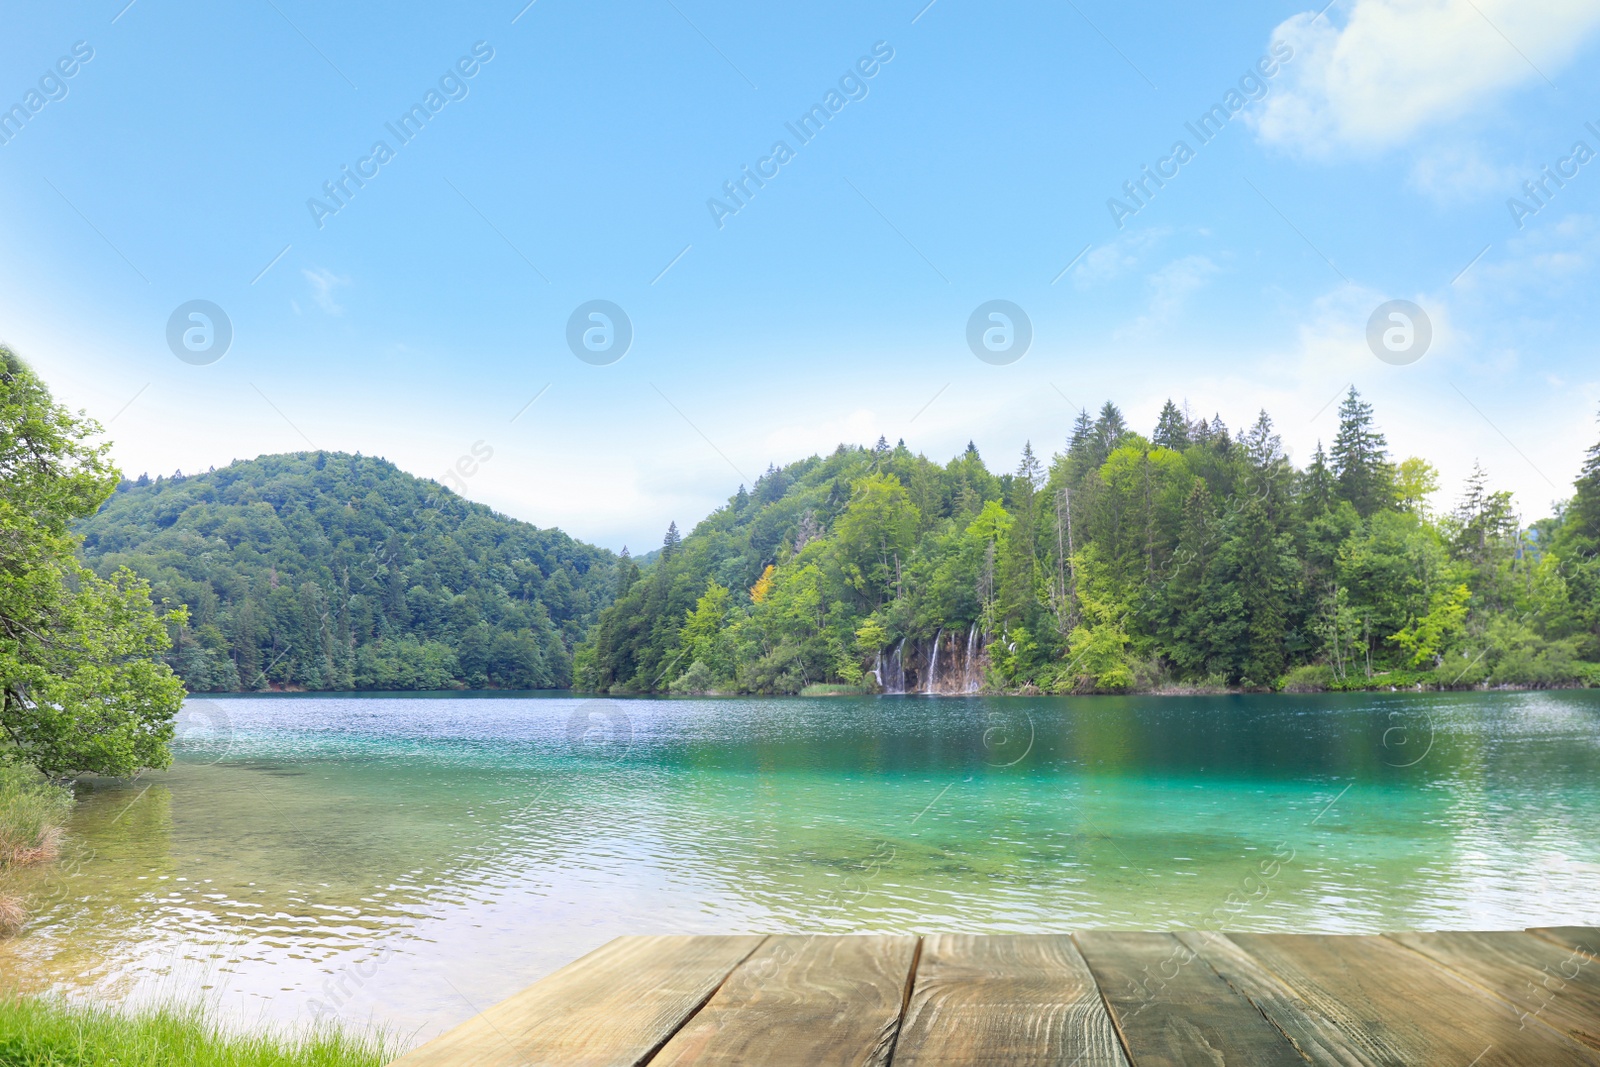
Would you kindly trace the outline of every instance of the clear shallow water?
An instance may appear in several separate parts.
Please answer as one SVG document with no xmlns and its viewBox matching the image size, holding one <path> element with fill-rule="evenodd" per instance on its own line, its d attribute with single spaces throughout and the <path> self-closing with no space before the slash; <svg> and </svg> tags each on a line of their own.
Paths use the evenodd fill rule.
<svg viewBox="0 0 1600 1067">
<path fill-rule="evenodd" d="M 132 783 L 86 783 L 66 860 L 7 887 L 29 897 L 37 917 L 23 936 L 0 944 L 0 980 L 15 987 L 141 998 L 206 991 L 244 1019 L 380 1021 L 426 1038 L 619 934 L 642 932 L 1024 930 L 1203 927 L 1342 932 L 1600 922 L 1600 693 L 1048 699 L 590 700 L 552 696 L 274 697 L 194 700 L 184 714 L 177 766 Z"/>
</svg>

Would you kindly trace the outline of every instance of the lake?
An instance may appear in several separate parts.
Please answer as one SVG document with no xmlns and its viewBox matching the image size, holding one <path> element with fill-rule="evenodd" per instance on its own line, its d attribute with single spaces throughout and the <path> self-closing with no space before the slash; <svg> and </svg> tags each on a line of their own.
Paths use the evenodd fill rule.
<svg viewBox="0 0 1600 1067">
<path fill-rule="evenodd" d="M 131 782 L 86 781 L 63 862 L 14 882 L 36 911 L 27 932 L 0 945 L 0 966 L 12 985 L 121 999 L 210 995 L 243 1020 L 372 1019 L 426 1037 L 459 1022 L 618 934 L 647 932 L 1064 931 L 1091 927 L 1345 932 L 1600 923 L 1600 692 L 1085 698 L 580 699 L 569 694 L 297 695 L 192 699 L 182 715 L 175 767 Z"/>
</svg>

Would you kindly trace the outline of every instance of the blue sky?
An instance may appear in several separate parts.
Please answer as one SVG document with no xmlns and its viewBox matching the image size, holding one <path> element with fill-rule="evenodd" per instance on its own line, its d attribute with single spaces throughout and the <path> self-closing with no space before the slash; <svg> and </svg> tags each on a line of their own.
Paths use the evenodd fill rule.
<svg viewBox="0 0 1600 1067">
<path fill-rule="evenodd" d="M 1010 469 L 1026 439 L 1044 453 L 1061 449 L 1075 409 L 1113 399 L 1145 430 L 1167 396 L 1238 426 L 1266 407 L 1298 460 L 1335 430 L 1333 398 L 1353 382 L 1375 405 L 1396 457 L 1422 454 L 1443 469 L 1446 507 L 1476 458 L 1533 519 L 1566 494 L 1585 450 L 1599 436 L 1600 364 L 1594 357 L 1600 154 L 1599 7 L 1570 0 L 1339 0 L 1327 9 L 1254 1 L 1212 9 L 1166 3 L 820 3 L 773 11 L 709 0 L 351 5 L 249 0 L 225 8 L 168 0 L 13 4 L 0 48 L 0 132 L 0 337 L 42 371 L 62 397 L 105 422 L 128 472 L 193 471 L 262 453 L 320 447 L 380 455 L 435 479 L 478 450 L 463 492 L 510 514 L 609 546 L 653 547 L 669 520 L 688 526 L 772 463 L 886 435 L 943 461 L 973 439 L 994 468 Z M 1403 366 L 1377 359 L 1366 338 L 1374 309 L 1396 298 L 1420 306 L 1433 328 L 1427 352 Z M 233 330 L 227 354 L 209 364 L 179 360 L 166 338 L 173 311 L 197 298 L 220 306 Z M 1021 307 L 1034 335 L 1022 358 L 996 366 L 968 348 L 968 318 L 995 298 Z M 623 359 L 584 361 L 566 342 L 573 310 L 596 298 L 624 309 L 634 337 Z M 723 191 L 749 168 L 771 175 L 740 205 Z M 791 128 L 817 104 L 829 117 L 805 142 Z"/>
</svg>

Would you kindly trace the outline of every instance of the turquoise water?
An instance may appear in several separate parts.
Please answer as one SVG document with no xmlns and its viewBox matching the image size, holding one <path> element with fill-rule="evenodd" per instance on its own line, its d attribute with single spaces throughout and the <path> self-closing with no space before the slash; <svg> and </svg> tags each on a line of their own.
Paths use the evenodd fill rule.
<svg viewBox="0 0 1600 1067">
<path fill-rule="evenodd" d="M 618 934 L 642 932 L 1024 930 L 1211 927 L 1292 932 L 1600 923 L 1600 692 L 1305 697 L 584 700 L 568 696 L 291 696 L 193 700 L 184 713 L 176 767 L 132 783 L 86 783 L 65 861 L 8 888 L 28 897 L 36 917 L 24 935 L 0 945 L 0 970 L 14 986 L 138 999 L 203 989 L 237 1015 L 288 1022 L 325 1014 L 387 1023 L 424 1037 L 465 1018 Z"/>
</svg>

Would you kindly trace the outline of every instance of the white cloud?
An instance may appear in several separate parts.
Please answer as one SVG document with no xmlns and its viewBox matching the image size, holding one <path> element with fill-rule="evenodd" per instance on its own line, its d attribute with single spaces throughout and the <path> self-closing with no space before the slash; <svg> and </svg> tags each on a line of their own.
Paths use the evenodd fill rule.
<svg viewBox="0 0 1600 1067">
<path fill-rule="evenodd" d="M 1074 286 L 1081 290 L 1098 283 L 1111 281 L 1138 269 L 1142 256 L 1156 249 L 1174 233 L 1169 227 L 1149 227 L 1124 232 L 1105 244 L 1096 246 L 1082 258 L 1072 273 Z"/>
<path fill-rule="evenodd" d="M 1496 294 L 1498 298 L 1562 298 L 1575 287 L 1591 284 L 1587 277 L 1600 257 L 1600 225 L 1594 217 L 1584 214 L 1569 214 L 1548 225 L 1532 226 L 1506 243 L 1503 251 L 1491 254 L 1461 278 L 1463 288 Z M 1541 222 L 1549 217 L 1540 212 Z"/>
<path fill-rule="evenodd" d="M 1204 287 L 1209 279 L 1218 269 L 1211 259 L 1203 255 L 1188 255 L 1169 263 L 1151 275 L 1148 280 L 1151 293 L 1149 309 L 1142 322 L 1155 323 L 1164 321 L 1183 308 L 1189 296 Z"/>
<path fill-rule="evenodd" d="M 334 299 L 333 294 L 337 288 L 350 285 L 351 279 L 347 276 L 336 275 L 323 267 L 316 270 L 302 269 L 302 274 L 312 286 L 312 297 L 320 308 L 329 315 L 338 315 L 344 310 Z"/>
<path fill-rule="evenodd" d="M 1303 13 L 1281 23 L 1273 35 L 1294 47 L 1295 57 L 1284 66 L 1281 86 L 1251 119 L 1262 139 L 1320 157 L 1351 149 L 1377 150 L 1404 143 L 1426 128 L 1458 118 L 1505 91 L 1555 75 L 1600 23 L 1600 5 L 1584 0 L 1355 0 L 1341 29 L 1329 17 Z"/>
<path fill-rule="evenodd" d="M 1517 168 L 1495 164 L 1486 158 L 1478 145 L 1444 146 L 1423 153 L 1413 165 L 1410 179 L 1413 186 L 1442 204 L 1457 205 L 1479 200 L 1515 189 L 1524 176 Z"/>
</svg>

